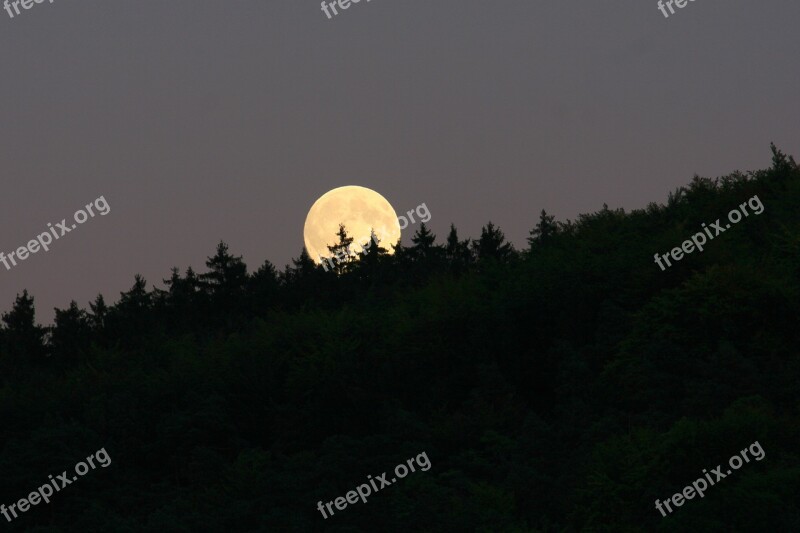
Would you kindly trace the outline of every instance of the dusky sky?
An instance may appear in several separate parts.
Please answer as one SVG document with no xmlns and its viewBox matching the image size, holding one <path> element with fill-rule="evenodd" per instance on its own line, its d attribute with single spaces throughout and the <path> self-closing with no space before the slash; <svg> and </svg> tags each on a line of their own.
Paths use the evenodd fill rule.
<svg viewBox="0 0 800 533">
<path fill-rule="evenodd" d="M 9 271 L 0 266 L 0 310 L 10 310 L 15 295 L 26 288 L 35 296 L 40 322 L 51 322 L 54 306 L 65 308 L 73 298 L 83 307 L 101 291 L 109 304 L 131 287 L 135 273 L 160 286 L 172 266 L 201 270 L 221 238 L 253 271 L 267 258 L 281 268 L 301 251 L 303 224 L 310 205 L 330 188 L 350 184 L 370 187 L 385 196 L 400 213 L 425 202 L 433 215 L 430 224 L 441 242 L 452 221 L 462 237 L 479 235 L 480 227 L 491 219 L 519 249 L 543 208 L 561 220 L 608 206 L 630 210 L 665 201 L 668 193 L 698 174 L 710 177 L 768 166 L 770 141 L 789 154 L 800 155 L 800 31 L 800 4 L 794 0 L 698 0 L 665 20 L 655 0 L 585 1 L 371 0 L 328 20 L 316 0 L 139 0 L 128 2 L 54 0 L 11 19 L 0 10 L 0 168 L 2 172 L 0 251 L 11 252 L 102 194 L 113 209 Z"/>
</svg>

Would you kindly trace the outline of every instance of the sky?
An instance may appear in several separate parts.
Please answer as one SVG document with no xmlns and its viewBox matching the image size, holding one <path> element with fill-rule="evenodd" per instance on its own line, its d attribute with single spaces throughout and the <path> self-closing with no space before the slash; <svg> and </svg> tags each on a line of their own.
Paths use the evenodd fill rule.
<svg viewBox="0 0 800 533">
<path fill-rule="evenodd" d="M 201 269 L 221 239 L 254 270 L 267 258 L 281 268 L 302 251 L 304 218 L 314 201 L 328 190 L 344 185 L 368 186 L 386 197 L 400 214 L 424 202 L 432 214 L 429 225 L 442 241 L 452 221 L 462 237 L 479 235 L 481 226 L 492 220 L 519 249 L 544 208 L 562 221 L 603 207 L 635 209 L 666 200 L 668 193 L 699 175 L 711 177 L 770 166 L 769 143 L 800 157 L 800 31 L 800 4 L 795 0 L 696 0 L 666 19 L 653 0 L 588 1 L 364 0 L 329 20 L 316 0 L 201 0 L 57 1 L 40 3 L 12 18 L 0 10 L 0 173 L 0 251 L 11 252 L 102 195 L 112 210 L 105 216 L 96 216 L 8 271 L 0 264 L 0 311 L 7 311 L 24 288 L 35 296 L 39 322 L 50 323 L 54 307 L 65 308 L 73 298 L 83 307 L 99 293 L 115 302 L 139 274 L 160 287 L 172 267 Z M 407 244 L 416 226 L 403 231 Z"/>
</svg>

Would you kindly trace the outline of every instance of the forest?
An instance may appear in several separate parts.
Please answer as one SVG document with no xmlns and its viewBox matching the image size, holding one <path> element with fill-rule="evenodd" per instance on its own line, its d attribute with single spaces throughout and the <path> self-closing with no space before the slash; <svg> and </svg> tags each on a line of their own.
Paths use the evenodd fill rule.
<svg viewBox="0 0 800 533">
<path fill-rule="evenodd" d="M 490 221 L 474 239 L 459 234 L 454 224 L 447 235 L 435 235 L 423 224 L 390 254 L 383 243 L 326 271 L 303 252 L 282 269 L 268 261 L 252 269 L 222 241 L 202 268 L 174 268 L 163 281 L 136 277 L 127 293 L 57 309 L 52 327 L 37 322 L 34 296 L 25 291 L 4 305 L 0 330 L 0 503 L 11 504 L 103 447 L 112 460 L 11 522 L 0 521 L 8 530 L 41 532 L 367 531 L 518 532 L 583 531 L 799 531 L 800 523 L 800 165 L 773 145 L 771 167 L 714 178 L 696 176 L 661 202 L 630 211 L 608 207 L 564 221 L 533 212 L 527 245 L 516 249 Z M 665 271 L 653 262 L 654 253 L 667 251 L 756 194 L 766 207 Z M 654 506 L 757 440 L 765 450 L 765 460 L 751 463 L 664 518 Z M 324 520 L 316 504 L 327 501 L 425 451 L 431 466 Z M 331 253 L 349 245 L 345 227 Z"/>
</svg>

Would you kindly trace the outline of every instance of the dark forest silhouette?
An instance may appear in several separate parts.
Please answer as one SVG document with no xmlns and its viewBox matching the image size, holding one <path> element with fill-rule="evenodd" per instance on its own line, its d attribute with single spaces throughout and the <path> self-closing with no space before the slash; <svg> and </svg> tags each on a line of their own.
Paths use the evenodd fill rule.
<svg viewBox="0 0 800 533">
<path fill-rule="evenodd" d="M 391 255 L 379 245 L 327 272 L 304 252 L 281 271 L 268 260 L 253 272 L 221 242 L 202 272 L 174 269 L 159 289 L 139 277 L 113 306 L 100 296 L 85 309 L 74 303 L 56 313 L 52 328 L 36 324 L 33 297 L 24 291 L 2 317 L 0 337 L 1 502 L 13 503 L 103 445 L 114 461 L 7 526 L 42 531 L 566 531 L 792 531 L 800 527 L 800 327 L 800 167 L 773 146 L 772 168 L 713 179 L 698 178 L 669 196 L 667 203 L 629 212 L 608 208 L 561 223 L 542 211 L 524 250 L 516 250 L 490 222 L 476 239 L 461 239 L 454 225 L 441 240 L 424 225 Z M 345 491 L 425 449 L 434 467 L 325 522 L 316 511 L 317 501 Z M 665 519 L 654 509 L 654 499 L 667 497 L 757 439 L 765 449 L 766 460 L 748 466 Z M 664 272 L 653 263 L 653 253 L 669 249 L 757 193 L 767 208 Z"/>
</svg>

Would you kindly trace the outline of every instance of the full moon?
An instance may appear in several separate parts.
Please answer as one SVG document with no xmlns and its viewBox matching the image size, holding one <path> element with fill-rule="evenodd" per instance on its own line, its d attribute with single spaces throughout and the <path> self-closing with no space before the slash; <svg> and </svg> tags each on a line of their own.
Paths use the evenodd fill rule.
<svg viewBox="0 0 800 533">
<path fill-rule="evenodd" d="M 321 257 L 329 257 L 330 253 L 327 246 L 332 246 L 338 242 L 337 232 L 340 224 L 344 224 L 348 235 L 354 239 L 350 250 L 355 253 L 362 251 L 362 245 L 369 241 L 372 229 L 378 238 L 380 246 L 393 253 L 391 246 L 399 240 L 401 231 L 396 212 L 388 201 L 376 191 L 360 186 L 343 186 L 327 192 L 314 203 L 308 213 L 304 227 L 304 239 L 307 252 L 316 263 L 321 264 Z"/>
</svg>

